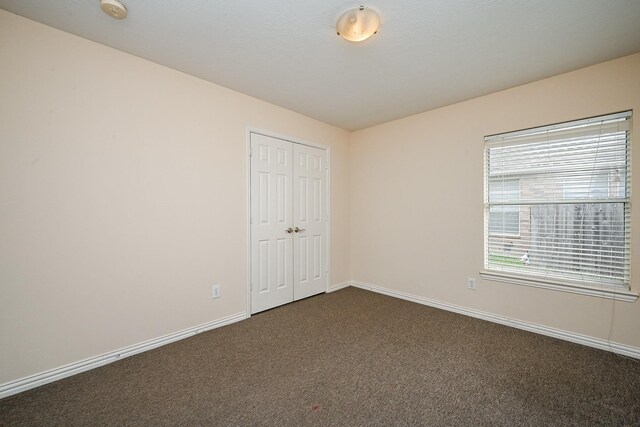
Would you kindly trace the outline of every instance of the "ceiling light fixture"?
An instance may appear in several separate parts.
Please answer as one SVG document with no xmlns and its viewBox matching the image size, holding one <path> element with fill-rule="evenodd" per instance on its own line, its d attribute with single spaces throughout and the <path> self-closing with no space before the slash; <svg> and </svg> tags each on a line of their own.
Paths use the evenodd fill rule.
<svg viewBox="0 0 640 427">
<path fill-rule="evenodd" d="M 127 17 L 127 11 L 125 7 L 121 3 L 116 0 L 101 0 L 101 9 L 108 15 L 116 19 L 121 20 Z"/>
<path fill-rule="evenodd" d="M 347 40 L 354 42 L 360 42 L 366 40 L 378 31 L 380 24 L 380 17 L 377 12 L 371 9 L 365 9 L 363 5 L 358 8 L 349 10 L 340 16 L 336 24 L 337 34 Z"/>
</svg>

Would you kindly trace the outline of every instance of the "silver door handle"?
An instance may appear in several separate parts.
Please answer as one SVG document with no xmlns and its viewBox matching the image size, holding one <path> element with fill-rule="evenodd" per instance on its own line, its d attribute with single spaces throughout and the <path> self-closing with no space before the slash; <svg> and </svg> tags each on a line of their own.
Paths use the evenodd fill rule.
<svg viewBox="0 0 640 427">
<path fill-rule="evenodd" d="M 294 229 L 290 227 L 284 231 L 288 232 L 286 233 L 290 233 L 294 232 Z"/>
<path fill-rule="evenodd" d="M 297 233 L 300 232 L 307 230 L 303 228 L 302 229 L 297 227 L 296 227 L 295 228 L 293 231 Z"/>
</svg>

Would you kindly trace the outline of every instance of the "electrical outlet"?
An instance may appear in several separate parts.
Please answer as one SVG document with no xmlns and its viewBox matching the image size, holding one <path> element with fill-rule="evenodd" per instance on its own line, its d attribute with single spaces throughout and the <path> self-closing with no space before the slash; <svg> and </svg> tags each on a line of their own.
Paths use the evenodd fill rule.
<svg viewBox="0 0 640 427">
<path fill-rule="evenodd" d="M 477 279 L 469 277 L 471 278 L 467 278 L 467 285 L 468 289 L 473 290 L 477 289 L 476 288 L 476 280 Z"/>
<path fill-rule="evenodd" d="M 214 299 L 219 298 L 221 294 L 220 289 L 220 285 L 216 285 L 218 284 L 214 285 L 213 284 L 211 291 L 211 295 L 212 299 Z"/>
</svg>

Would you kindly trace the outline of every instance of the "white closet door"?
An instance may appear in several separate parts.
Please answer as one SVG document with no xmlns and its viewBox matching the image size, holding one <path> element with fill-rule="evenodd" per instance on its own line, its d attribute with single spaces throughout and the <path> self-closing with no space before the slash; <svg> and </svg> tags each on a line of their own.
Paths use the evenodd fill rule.
<svg viewBox="0 0 640 427">
<path fill-rule="evenodd" d="M 293 143 L 257 134 L 251 134 L 251 186 L 250 191 L 251 215 L 251 312 L 255 313 L 293 301 L 294 294 L 293 253 L 294 232 L 286 230 L 293 226 L 293 196 L 292 187 L 293 165 Z"/>
<path fill-rule="evenodd" d="M 327 158 L 325 150 L 298 144 L 294 144 L 293 194 L 293 218 L 295 231 L 294 238 L 294 299 L 297 300 L 326 291 L 328 282 L 327 273 L 328 269 L 327 224 L 327 189 L 326 185 L 327 167 Z"/>
</svg>

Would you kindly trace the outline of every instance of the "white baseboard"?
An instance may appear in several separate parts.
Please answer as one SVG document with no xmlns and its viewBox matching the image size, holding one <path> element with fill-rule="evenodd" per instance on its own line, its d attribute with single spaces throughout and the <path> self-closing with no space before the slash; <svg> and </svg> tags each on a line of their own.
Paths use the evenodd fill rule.
<svg viewBox="0 0 640 427">
<path fill-rule="evenodd" d="M 0 385 L 0 399 L 27 390 L 64 378 L 108 364 L 123 358 L 156 348 L 206 331 L 237 322 L 246 318 L 246 312 L 241 312 L 210 322 L 126 347 L 107 353 L 63 366 Z"/>
<path fill-rule="evenodd" d="M 635 358 L 640 360 L 640 348 L 601 339 L 494 314 L 463 307 L 362 282 L 354 281 L 345 281 L 330 285 L 328 293 L 351 286 L 425 305 L 492 322 L 600 349 Z M 0 399 L 67 377 L 102 366 L 120 359 L 159 347 L 188 337 L 199 333 L 237 322 L 246 318 L 246 313 L 242 312 L 230 316 L 130 346 L 114 351 L 0 385 Z"/>
<path fill-rule="evenodd" d="M 333 292 L 347 287 L 351 285 L 352 282 L 350 281 L 342 281 L 344 282 L 340 282 L 332 284 L 331 284 L 327 292 Z"/>
<path fill-rule="evenodd" d="M 640 348 L 627 345 L 559 329 L 494 314 L 451 304 L 386 288 L 379 286 L 357 281 L 352 281 L 351 286 L 414 302 L 425 305 L 492 322 L 568 341 L 638 359 L 640 359 Z"/>
</svg>

